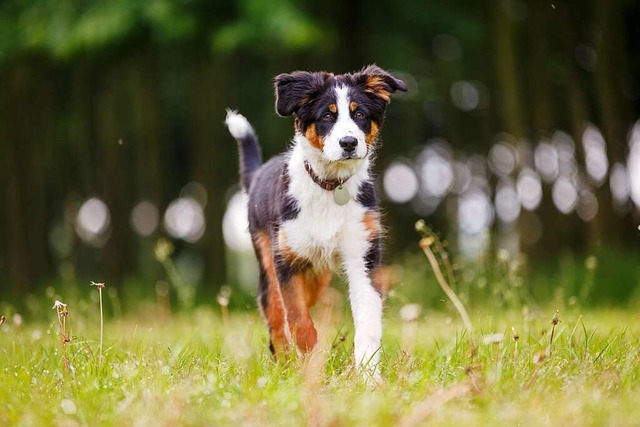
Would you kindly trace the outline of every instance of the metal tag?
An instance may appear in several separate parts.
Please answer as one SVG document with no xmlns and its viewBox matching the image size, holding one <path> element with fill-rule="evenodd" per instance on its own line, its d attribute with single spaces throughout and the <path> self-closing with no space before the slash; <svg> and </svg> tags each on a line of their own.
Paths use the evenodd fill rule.
<svg viewBox="0 0 640 427">
<path fill-rule="evenodd" d="M 347 189 L 345 188 L 341 185 L 339 185 L 333 190 L 333 194 L 334 200 L 336 204 L 341 206 L 347 204 L 350 199 L 350 195 Z"/>
</svg>

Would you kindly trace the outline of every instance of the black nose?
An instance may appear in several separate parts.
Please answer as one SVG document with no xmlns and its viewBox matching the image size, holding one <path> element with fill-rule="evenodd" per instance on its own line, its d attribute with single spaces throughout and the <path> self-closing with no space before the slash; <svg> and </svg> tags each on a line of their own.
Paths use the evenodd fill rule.
<svg viewBox="0 0 640 427">
<path fill-rule="evenodd" d="M 348 136 L 340 139 L 339 142 L 340 146 L 347 152 L 353 152 L 355 149 L 358 143 L 357 139 L 354 137 Z"/>
</svg>

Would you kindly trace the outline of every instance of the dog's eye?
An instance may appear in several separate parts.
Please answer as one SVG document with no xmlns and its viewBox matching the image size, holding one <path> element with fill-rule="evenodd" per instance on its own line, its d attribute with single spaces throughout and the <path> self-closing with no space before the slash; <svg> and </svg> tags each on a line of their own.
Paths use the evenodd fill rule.
<svg viewBox="0 0 640 427">
<path fill-rule="evenodd" d="M 359 110 L 355 112 L 354 117 L 357 119 L 363 119 L 365 118 L 365 114 L 361 111 Z"/>
<path fill-rule="evenodd" d="M 327 121 L 331 121 L 333 119 L 333 115 L 330 113 L 328 112 L 324 114 L 323 113 L 322 120 Z"/>
</svg>

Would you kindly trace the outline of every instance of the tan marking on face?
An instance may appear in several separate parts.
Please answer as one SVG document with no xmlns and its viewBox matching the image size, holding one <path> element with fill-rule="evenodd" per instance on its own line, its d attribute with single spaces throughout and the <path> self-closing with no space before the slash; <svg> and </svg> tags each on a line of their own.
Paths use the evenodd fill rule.
<svg viewBox="0 0 640 427">
<path fill-rule="evenodd" d="M 351 103 L 350 101 L 349 108 L 351 112 L 354 112 L 358 107 L 358 106 L 357 102 L 353 101 Z"/>
<path fill-rule="evenodd" d="M 305 137 L 309 140 L 310 144 L 321 151 L 324 147 L 324 140 L 323 138 L 318 136 L 316 130 L 315 124 L 310 124 L 305 132 Z"/>
<path fill-rule="evenodd" d="M 371 144 L 375 142 L 379 132 L 379 127 L 376 123 L 372 121 L 371 123 L 371 127 L 370 131 L 365 137 L 365 141 L 367 144 Z"/>
<path fill-rule="evenodd" d="M 373 75 L 374 76 L 368 76 L 366 84 L 367 88 L 365 91 L 368 92 L 373 93 L 384 100 L 386 103 L 390 103 L 390 92 L 386 88 L 386 84 L 382 77 Z"/>
<path fill-rule="evenodd" d="M 337 105 L 335 104 L 330 104 L 328 107 L 329 111 L 334 114 L 338 113 L 337 112 Z"/>
</svg>

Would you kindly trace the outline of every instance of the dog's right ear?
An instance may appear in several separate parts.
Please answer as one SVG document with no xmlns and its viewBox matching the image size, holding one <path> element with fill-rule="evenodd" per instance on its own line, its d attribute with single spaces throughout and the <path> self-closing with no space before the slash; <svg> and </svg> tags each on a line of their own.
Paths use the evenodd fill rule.
<svg viewBox="0 0 640 427">
<path fill-rule="evenodd" d="M 281 74 L 275 77 L 276 113 L 281 116 L 289 116 L 297 112 L 300 107 L 309 102 L 324 88 L 331 74 L 324 72 L 314 72 L 314 73 L 298 71 L 288 74 Z"/>
</svg>

